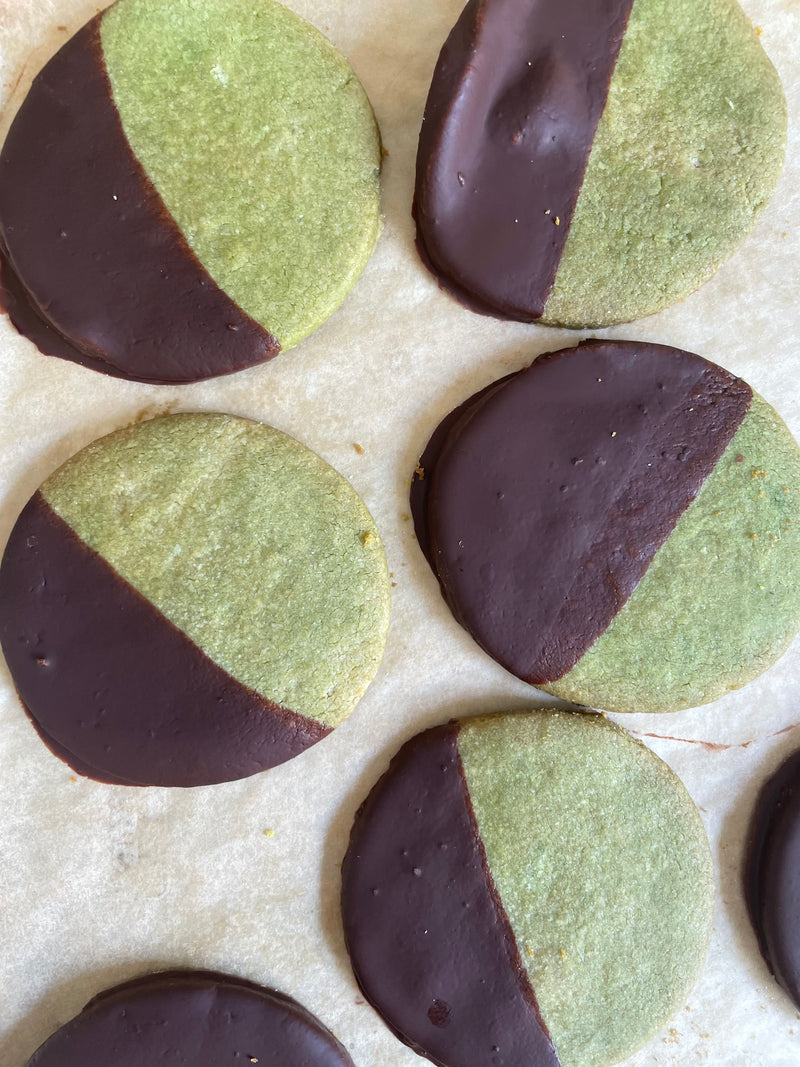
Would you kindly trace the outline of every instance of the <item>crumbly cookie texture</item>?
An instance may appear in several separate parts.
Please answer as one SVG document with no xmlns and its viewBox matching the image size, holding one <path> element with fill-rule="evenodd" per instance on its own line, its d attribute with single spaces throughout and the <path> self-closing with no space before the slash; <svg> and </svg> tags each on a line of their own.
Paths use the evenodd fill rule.
<svg viewBox="0 0 800 1067">
<path fill-rule="evenodd" d="M 473 809 L 495 886 L 507 914 L 544 1021 L 563 1067 L 606 1067 L 634 1053 L 680 1008 L 702 969 L 709 941 L 714 893 L 713 867 L 705 832 L 694 803 L 670 768 L 631 736 L 601 716 L 538 710 L 532 713 L 481 717 L 461 723 L 458 744 Z"/>
<path fill-rule="evenodd" d="M 334 728 L 347 717 L 376 672 L 385 644 L 389 609 L 389 584 L 383 545 L 369 511 L 346 480 L 310 450 L 278 430 L 245 419 L 213 414 L 188 414 L 161 418 L 121 430 L 90 445 L 52 475 L 41 488 L 47 502 L 89 546 L 234 678 L 273 702 Z"/>
<path fill-rule="evenodd" d="M 800 625 L 800 448 L 779 416 L 758 394 L 754 394 L 751 408 L 713 472 L 655 557 L 636 589 L 609 626 L 568 674 L 544 688 L 566 699 L 585 704 L 589 693 L 594 706 L 625 712 L 677 710 L 713 701 L 729 690 L 741 687 L 773 663 L 786 649 Z"/>
<path fill-rule="evenodd" d="M 104 56 L 125 134 L 174 219 L 211 277 L 239 306 L 277 338 L 283 349 L 293 346 L 319 326 L 343 300 L 365 266 L 379 233 L 380 137 L 369 102 L 349 64 L 315 28 L 274 0 L 169 0 L 121 0 L 106 12 L 101 27 Z"/>
<path fill-rule="evenodd" d="M 786 139 L 786 106 L 780 81 L 749 20 L 734 0 L 635 0 L 562 258 L 541 322 L 580 328 L 635 320 L 678 300 L 704 283 L 749 231 L 774 190 L 783 162 Z"/>
</svg>

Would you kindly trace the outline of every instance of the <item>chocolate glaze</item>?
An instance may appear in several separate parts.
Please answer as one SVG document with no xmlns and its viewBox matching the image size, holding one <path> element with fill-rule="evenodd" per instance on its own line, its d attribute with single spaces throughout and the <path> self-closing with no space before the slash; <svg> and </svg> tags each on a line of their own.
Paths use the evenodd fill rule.
<svg viewBox="0 0 800 1067">
<path fill-rule="evenodd" d="M 114 377 L 123 378 L 127 377 L 102 359 L 95 359 L 83 353 L 45 321 L 32 303 L 25 289 L 5 255 L 0 235 L 0 311 L 5 312 L 18 332 L 36 345 L 42 354 L 59 357 Z"/>
<path fill-rule="evenodd" d="M 442 49 L 429 92 L 419 143 L 414 209 L 419 253 L 442 285 L 471 310 L 529 322 L 543 315 L 567 238 L 598 123 L 602 113 L 633 0 L 470 0 Z"/>
<path fill-rule="evenodd" d="M 105 784 L 134 785 L 143 784 L 118 777 L 90 765 L 83 761 L 74 753 L 68 750 L 42 728 L 29 709 L 23 702 L 23 707 L 32 725 L 43 742 L 53 754 L 66 763 L 79 774 Z"/>
<path fill-rule="evenodd" d="M 124 580 L 53 511 L 39 492 L 35 494 L 14 526 L 0 569 L 0 642 L 20 696 L 46 743 L 79 773 L 122 784 L 190 786 L 240 779 L 290 759 L 331 731 L 326 726 L 270 702 L 231 677 Z"/>
<path fill-rule="evenodd" d="M 757 934 L 761 951 L 773 975 L 800 1009 L 800 869 L 800 752 L 796 752 L 786 760 L 764 787 L 759 798 L 752 823 L 745 875 L 745 894 L 750 915 Z"/>
<path fill-rule="evenodd" d="M 421 733 L 404 745 L 357 814 L 342 870 L 342 907 L 345 937 L 357 980 L 368 1000 L 400 1039 L 436 1063 L 448 1067 L 557 1067 L 558 1061 L 542 1021 L 507 918 L 493 884 L 473 814 L 457 746 L 457 722 Z"/>
<path fill-rule="evenodd" d="M 6 291 L 3 303 L 16 327 L 46 354 L 56 355 L 115 376 L 156 383 L 189 382 L 232 372 L 272 358 L 280 350 L 277 340 L 240 309 L 216 284 L 196 258 L 128 144 L 112 95 L 102 53 L 98 15 L 68 41 L 35 80 L 14 121 L 0 157 L 0 251 L 3 261 L 2 284 Z"/>
<path fill-rule="evenodd" d="M 268 1067 L 352 1067 L 352 1061 L 343 1046 L 310 1012 L 290 997 L 239 978 L 208 971 L 174 971 L 148 975 L 106 990 L 91 1000 L 79 1015 L 59 1030 L 30 1058 L 26 1067 L 90 1067 L 112 1064 L 116 1067 L 140 1067 L 145 1064 L 189 1064 L 193 1067 L 249 1066 L 251 1062 Z"/>
<path fill-rule="evenodd" d="M 468 399 L 448 414 L 437 427 L 427 445 L 412 479 L 410 498 L 410 507 L 418 543 L 430 565 L 436 569 L 428 538 L 426 512 L 432 472 L 437 460 L 451 433 L 456 435 L 478 409 L 480 404 L 515 375 L 510 374 L 486 387 Z"/>
<path fill-rule="evenodd" d="M 424 523 L 416 506 L 418 538 L 426 546 L 444 596 L 457 619 L 496 660 L 532 685 L 552 682 L 566 674 L 609 624 L 636 587 L 653 558 L 718 461 L 749 408 L 752 392 L 744 382 L 696 355 L 663 346 L 625 342 L 585 342 L 577 348 L 546 354 L 496 391 L 484 391 L 466 405 L 444 441 L 435 435 L 421 462 L 427 483 Z"/>
</svg>

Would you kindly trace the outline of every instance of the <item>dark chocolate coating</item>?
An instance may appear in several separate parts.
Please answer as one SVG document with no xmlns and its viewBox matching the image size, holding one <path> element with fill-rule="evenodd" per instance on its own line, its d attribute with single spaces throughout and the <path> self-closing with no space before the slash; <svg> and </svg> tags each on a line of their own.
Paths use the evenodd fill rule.
<svg viewBox="0 0 800 1067">
<path fill-rule="evenodd" d="M 80 1014 L 60 1029 L 33 1054 L 26 1067 L 153 1067 L 157 1064 L 202 1067 L 249 1067 L 252 1062 L 267 1067 L 352 1067 L 352 1060 L 338 1040 L 302 1005 L 285 995 L 239 978 L 206 971 L 175 971 L 145 976 L 105 991 L 91 1000 Z"/>
<path fill-rule="evenodd" d="M 69 40 L 36 78 L 13 123 L 0 156 L 0 231 L 6 306 L 16 328 L 46 352 L 116 376 L 157 383 L 189 382 L 232 372 L 270 359 L 279 351 L 278 341 L 245 313 L 215 283 L 190 248 L 134 154 L 124 134 L 103 60 L 98 15 Z"/>
<path fill-rule="evenodd" d="M 23 285 L 5 256 L 0 235 L 0 310 L 6 313 L 17 332 L 35 344 L 42 354 L 58 357 L 98 371 L 112 377 L 127 378 L 102 359 L 89 357 L 53 328 L 41 315 L 31 301 Z"/>
<path fill-rule="evenodd" d="M 364 993 L 395 1034 L 416 1051 L 444 1067 L 555 1067 L 559 1063 L 542 1021 L 506 915 L 493 884 L 473 814 L 457 746 L 457 722 L 421 733 L 404 745 L 357 814 L 342 870 L 342 908 L 345 937 L 356 977 Z"/>
<path fill-rule="evenodd" d="M 442 49 L 429 92 L 419 143 L 414 209 L 419 253 L 442 285 L 472 310 L 529 322 L 541 317 L 556 275 L 632 5 L 632 0 L 470 0 Z"/>
<path fill-rule="evenodd" d="M 745 882 L 747 904 L 763 956 L 777 981 L 800 1009 L 800 855 L 800 752 L 796 752 L 786 760 L 763 788 L 754 814 L 748 851 Z"/>
<path fill-rule="evenodd" d="M 190 786 L 237 780 L 288 760 L 331 732 L 326 726 L 272 703 L 231 677 L 77 537 L 37 491 L 23 511 L 12 532 L 0 569 L 0 642 L 20 697 L 46 743 L 79 773 L 121 784 Z"/>
<path fill-rule="evenodd" d="M 410 496 L 410 506 L 416 535 L 419 545 L 431 566 L 435 569 L 428 536 L 426 511 L 429 492 L 432 480 L 430 476 L 441 453 L 452 433 L 454 437 L 478 409 L 480 404 L 515 375 L 510 374 L 488 386 L 468 399 L 447 415 L 437 427 L 430 439 L 420 460 L 412 482 Z"/>
<path fill-rule="evenodd" d="M 653 558 L 718 461 L 749 408 L 753 392 L 743 381 L 696 355 L 663 346 L 628 342 L 585 342 L 577 348 L 544 355 L 496 391 L 483 391 L 461 414 L 444 441 L 435 435 L 421 462 L 428 485 L 422 524 L 419 503 L 413 505 L 420 543 L 424 544 L 453 614 L 489 654 L 515 674 L 533 684 L 549 683 L 565 675 L 604 631 L 636 587 Z"/>
</svg>

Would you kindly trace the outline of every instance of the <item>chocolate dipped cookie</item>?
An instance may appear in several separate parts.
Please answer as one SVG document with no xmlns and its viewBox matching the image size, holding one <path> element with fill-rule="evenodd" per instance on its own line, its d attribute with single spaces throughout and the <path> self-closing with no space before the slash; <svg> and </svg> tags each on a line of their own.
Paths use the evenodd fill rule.
<svg viewBox="0 0 800 1067">
<path fill-rule="evenodd" d="M 748 233 L 774 189 L 783 162 L 786 134 L 786 107 L 780 82 L 749 21 L 733 0 L 470 0 L 442 49 L 430 88 L 419 144 L 414 212 L 419 253 L 442 285 L 469 308 L 498 317 L 573 327 L 597 327 L 646 316 L 685 296 L 706 281 Z"/>
<path fill-rule="evenodd" d="M 379 231 L 380 138 L 368 99 L 349 65 L 314 27 L 273 0 L 119 0 L 70 39 L 37 77 L 12 126 L 0 156 L 0 250 L 5 305 L 15 326 L 43 351 L 116 376 L 159 383 L 189 382 L 232 372 L 266 360 L 301 341 L 333 312 L 356 282 L 372 251 Z"/>
<path fill-rule="evenodd" d="M 800 753 L 796 752 L 783 763 L 762 789 L 753 818 L 746 864 L 745 883 L 747 905 L 764 959 L 775 978 L 796 1005 L 800 1009 L 800 936 L 797 919 L 800 908 Z"/>
<path fill-rule="evenodd" d="M 653 753 L 600 715 L 535 711 L 457 721 L 419 734 L 404 745 L 357 813 L 342 871 L 342 907 L 345 936 L 355 975 L 365 995 L 399 1038 L 442 1067 L 606 1067 L 634 1053 L 682 1007 L 702 967 L 709 940 L 713 894 L 712 862 L 705 833 L 695 806 L 677 778 Z"/>
<path fill-rule="evenodd" d="M 783 652 L 800 625 L 800 449 L 775 411 L 742 380 L 695 354 L 649 343 L 588 341 L 574 348 L 543 355 L 527 368 L 485 389 L 448 416 L 432 436 L 415 472 L 411 500 L 417 536 L 454 615 L 489 654 L 524 681 L 577 703 L 620 712 L 680 710 L 710 701 L 754 678 Z"/>
<path fill-rule="evenodd" d="M 81 1013 L 54 1033 L 28 1060 L 26 1067 L 88 1067 L 95 1064 L 129 1067 L 168 1064 L 210 1067 L 290 1064 L 294 1067 L 353 1067 L 352 1060 L 340 1042 L 315 1016 L 289 996 L 240 978 L 215 972 L 185 970 L 155 973 L 118 985 L 95 996 Z"/>
<path fill-rule="evenodd" d="M 13 530 L 0 566 L 0 641 L 21 700 L 46 744 L 82 775 L 120 784 L 190 786 L 238 779 L 283 762 L 320 740 L 348 716 L 378 669 L 388 627 L 389 583 L 382 543 L 368 510 L 347 481 L 301 443 L 267 426 L 241 418 L 206 413 L 168 416 L 122 429 L 91 444 L 51 475 L 27 504 Z"/>
</svg>

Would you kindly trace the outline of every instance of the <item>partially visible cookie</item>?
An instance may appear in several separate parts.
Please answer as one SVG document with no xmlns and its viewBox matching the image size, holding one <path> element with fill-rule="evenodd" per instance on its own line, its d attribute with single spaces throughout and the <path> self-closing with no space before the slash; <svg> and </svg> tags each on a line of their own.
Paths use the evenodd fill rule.
<svg viewBox="0 0 800 1067">
<path fill-rule="evenodd" d="M 800 751 L 787 759 L 763 788 L 754 815 L 748 849 L 745 882 L 747 903 L 762 953 L 772 973 L 796 1005 L 800 1009 L 800 929 L 797 922 L 800 911 Z"/>
<path fill-rule="evenodd" d="M 0 249 L 5 302 L 15 325 L 44 351 L 116 376 L 152 382 L 187 382 L 231 372 L 263 361 L 301 341 L 335 311 L 365 267 L 379 232 L 380 137 L 368 99 L 348 63 L 314 27 L 273 0 L 121 0 L 94 18 L 67 43 L 37 77 L 12 126 L 0 156 Z"/>
<path fill-rule="evenodd" d="M 416 531 L 454 616 L 490 655 L 520 678 L 576 703 L 622 712 L 678 710 L 710 701 L 754 678 L 783 652 L 800 626 L 800 449 L 774 410 L 736 376 L 690 352 L 646 343 L 597 341 L 542 356 L 529 367 L 474 396 L 442 422 L 422 456 L 411 489 Z"/>
<path fill-rule="evenodd" d="M 442 285 L 468 307 L 494 316 L 578 328 L 634 320 L 675 302 L 705 282 L 748 233 L 774 189 L 783 161 L 786 136 L 786 107 L 780 82 L 751 24 L 735 0 L 519 0 L 470 0 L 442 49 L 433 78 L 420 137 L 414 207 L 419 253 Z"/>
<path fill-rule="evenodd" d="M 605 1067 L 636 1052 L 682 1006 L 701 969 L 708 944 L 714 892 L 711 856 L 699 813 L 677 778 L 654 754 L 604 717 L 577 713 L 536 711 L 463 720 L 420 733 L 404 745 L 357 814 L 342 871 L 342 907 L 346 942 L 360 988 L 396 1035 L 442 1067 Z"/>
<path fill-rule="evenodd" d="M 284 994 L 237 977 L 214 972 L 185 970 L 154 973 L 116 986 L 93 997 L 80 1014 L 59 1029 L 29 1059 L 26 1067 L 88 1067 L 99 1063 L 115 1067 L 137 1067 L 173 1064 L 209 1067 L 291 1064 L 297 1067 L 353 1067 L 352 1060 L 340 1042 L 303 1006 Z"/>
<path fill-rule="evenodd" d="M 85 448 L 46 480 L 17 520 L 0 566 L 0 640 L 19 695 L 46 743 L 80 773 L 125 784 L 194 785 L 237 779 L 280 763 L 321 739 L 348 716 L 378 668 L 388 628 L 389 584 L 382 543 L 368 510 L 347 481 L 301 443 L 263 424 L 225 415 L 201 413 L 169 416 L 121 429 Z"/>
</svg>

